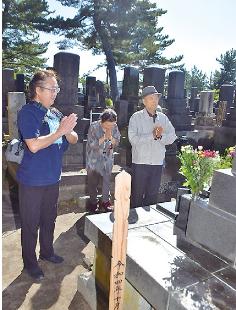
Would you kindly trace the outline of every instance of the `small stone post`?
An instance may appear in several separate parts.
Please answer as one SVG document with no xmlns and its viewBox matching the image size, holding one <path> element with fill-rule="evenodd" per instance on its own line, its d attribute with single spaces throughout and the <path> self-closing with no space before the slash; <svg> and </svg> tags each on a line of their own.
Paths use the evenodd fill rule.
<svg viewBox="0 0 236 310">
<path fill-rule="evenodd" d="M 19 137 L 17 123 L 17 116 L 18 112 L 26 102 L 26 100 L 24 92 L 9 92 L 8 95 L 8 117 L 9 133 L 10 139 L 17 138 Z"/>
</svg>

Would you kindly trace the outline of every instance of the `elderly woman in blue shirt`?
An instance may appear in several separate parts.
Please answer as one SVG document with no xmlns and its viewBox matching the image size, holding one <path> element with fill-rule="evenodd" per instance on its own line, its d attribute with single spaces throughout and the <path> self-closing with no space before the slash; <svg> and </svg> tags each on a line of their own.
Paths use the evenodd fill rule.
<svg viewBox="0 0 236 310">
<path fill-rule="evenodd" d="M 88 208 L 90 212 L 96 212 L 100 209 L 107 211 L 111 211 L 112 209 L 111 204 L 109 199 L 110 191 L 110 179 L 112 171 L 114 160 L 114 156 L 113 152 L 114 148 L 119 144 L 120 138 L 120 134 L 118 127 L 116 123 L 117 119 L 117 115 L 115 111 L 111 109 L 106 109 L 100 116 L 99 120 L 92 123 L 89 129 L 87 142 L 86 153 L 86 166 L 88 178 L 88 191 L 90 198 Z M 102 180 L 102 200 L 100 204 L 97 199 L 98 189 L 98 185 L 100 180 Z"/>
<path fill-rule="evenodd" d="M 35 73 L 29 84 L 29 103 L 23 106 L 19 112 L 17 122 L 20 135 L 25 145 L 23 158 L 21 163 L 17 172 L 17 179 L 19 183 L 19 199 L 21 222 L 21 233 L 22 253 L 24 268 L 33 279 L 38 281 L 44 279 L 44 274 L 38 263 L 35 251 L 38 237 L 38 231 L 39 229 L 40 259 L 48 261 L 52 263 L 58 264 L 63 262 L 63 258 L 54 253 L 53 242 L 55 223 L 57 212 L 57 203 L 59 191 L 59 182 L 61 177 L 62 163 L 63 155 L 67 148 L 69 143 L 73 144 L 77 143 L 78 137 L 75 131 L 73 130 L 77 123 L 77 116 L 73 113 L 65 117 L 56 109 L 52 107 L 56 98 L 57 94 L 60 90 L 55 72 L 50 70 L 41 70 Z"/>
</svg>

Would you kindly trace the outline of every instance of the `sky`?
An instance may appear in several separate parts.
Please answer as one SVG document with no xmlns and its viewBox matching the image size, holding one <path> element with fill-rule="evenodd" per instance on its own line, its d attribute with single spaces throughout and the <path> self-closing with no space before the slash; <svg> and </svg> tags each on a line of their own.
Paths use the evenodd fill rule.
<svg viewBox="0 0 236 310">
<path fill-rule="evenodd" d="M 164 51 L 163 56 L 172 57 L 179 55 L 183 55 L 184 57 L 181 63 L 184 63 L 187 70 L 191 70 L 194 65 L 208 75 L 216 70 L 220 68 L 216 58 L 218 58 L 228 50 L 232 48 L 236 49 L 235 19 L 236 5 L 236 0 L 156 0 L 151 2 L 156 2 L 160 8 L 167 10 L 167 13 L 159 17 L 158 25 L 164 27 L 162 34 L 169 35 L 169 39 L 175 39 L 175 42 Z M 94 56 L 88 51 L 79 51 L 76 47 L 67 51 L 80 55 L 80 76 L 95 68 L 98 63 L 102 62 L 106 58 L 103 56 Z M 50 41 L 48 52 L 44 55 L 48 60 L 47 65 L 53 66 L 53 55 L 59 51 L 55 44 L 56 38 L 51 35 L 44 34 L 41 36 L 43 41 L 47 40 Z M 73 15 L 74 9 L 62 7 L 56 0 L 48 0 L 50 8 L 56 10 L 56 13 L 68 17 Z M 105 69 L 102 68 L 92 73 L 98 79 L 105 80 Z M 123 72 L 118 72 L 118 80 L 122 80 Z"/>
</svg>

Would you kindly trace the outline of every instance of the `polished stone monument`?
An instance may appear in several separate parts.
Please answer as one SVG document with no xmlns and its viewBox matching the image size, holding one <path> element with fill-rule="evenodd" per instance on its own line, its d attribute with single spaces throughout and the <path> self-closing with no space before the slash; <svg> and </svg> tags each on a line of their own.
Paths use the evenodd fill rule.
<svg viewBox="0 0 236 310">
<path fill-rule="evenodd" d="M 200 244 L 210 250 L 215 252 L 226 260 L 229 261 L 233 268 L 236 268 L 236 184 L 235 165 L 236 158 L 234 159 L 233 169 L 222 169 L 214 172 L 210 194 L 209 201 L 201 199 L 192 202 L 189 213 L 186 236 L 190 239 Z"/>
<path fill-rule="evenodd" d="M 128 119 L 137 109 L 137 108 L 139 101 L 139 96 L 138 98 L 139 92 L 139 72 L 137 68 L 133 67 L 129 66 L 131 67 L 125 67 L 124 70 L 124 75 L 122 87 L 122 93 L 120 97 L 121 100 L 126 100 L 128 103 Z"/>
<path fill-rule="evenodd" d="M 194 114 L 199 111 L 199 101 L 197 95 L 198 97 L 198 91 L 197 87 L 191 87 L 191 93 L 189 101 L 189 105 L 190 111 L 194 113 Z"/>
<path fill-rule="evenodd" d="M 24 92 L 25 90 L 25 78 L 24 74 L 16 74 L 16 82 L 15 80 L 16 87 L 16 91 L 19 92 Z"/>
<path fill-rule="evenodd" d="M 106 108 L 104 107 L 106 107 L 105 100 L 106 95 L 105 94 L 104 83 L 102 81 L 98 80 L 96 80 L 95 89 L 96 87 L 96 99 L 98 107 Z"/>
<path fill-rule="evenodd" d="M 152 66 L 144 68 L 143 79 L 143 87 L 149 86 L 151 85 L 156 87 L 157 91 L 163 94 L 164 92 L 165 75 L 166 69 L 158 67 L 153 67 Z"/>
<path fill-rule="evenodd" d="M 78 82 L 79 74 L 80 56 L 72 53 L 60 52 L 54 55 L 54 68 L 58 75 L 60 80 L 59 85 L 61 89 L 60 93 L 58 94 L 56 99 L 55 104 L 63 114 L 67 115 L 75 111 L 75 105 L 78 105 Z"/>
<path fill-rule="evenodd" d="M 92 108 L 99 106 L 97 105 L 96 88 L 96 77 L 91 76 L 87 76 L 86 79 L 86 85 L 85 108 L 85 113 L 86 117 L 88 117 L 91 109 Z"/>
<path fill-rule="evenodd" d="M 223 260 L 198 245 L 189 242 L 186 238 L 173 234 L 173 222 L 171 218 L 158 211 L 154 205 L 149 207 L 130 209 L 128 232 L 126 268 L 124 298 L 124 310 L 134 309 L 139 310 L 148 310 L 152 309 L 165 310 L 192 310 L 207 309 L 211 310 L 222 309 L 234 310 L 236 306 L 236 271 Z M 95 254 L 92 271 L 79 276 L 78 283 L 78 289 L 93 310 L 100 309 L 108 309 L 109 281 L 109 271 L 111 264 L 112 227 L 114 220 L 112 212 L 87 216 L 85 222 L 85 234 L 95 246 Z"/>
<path fill-rule="evenodd" d="M 183 71 L 178 70 L 174 70 L 169 73 L 168 84 L 167 105 L 168 111 L 168 115 L 173 125 L 177 131 L 187 131 L 193 129 L 192 123 L 192 117 L 188 108 L 186 99 L 184 96 L 184 83 L 185 75 Z"/>
<path fill-rule="evenodd" d="M 220 87 L 219 100 L 220 101 L 226 101 L 227 103 L 227 112 L 229 112 L 230 107 L 235 106 L 234 104 L 234 100 L 235 90 L 233 85 L 229 84 L 224 84 Z"/>
<path fill-rule="evenodd" d="M 74 130 L 79 134 L 81 126 L 80 122 L 84 117 L 84 106 L 78 105 L 78 82 L 79 74 L 80 56 L 72 53 L 60 52 L 54 55 L 54 69 L 57 73 L 59 77 L 59 85 L 61 90 L 57 96 L 55 103 L 55 107 L 59 109 L 64 115 L 68 115 L 75 112 L 78 116 L 78 121 L 77 125 Z M 80 168 L 84 165 L 83 152 L 84 154 L 84 145 L 82 137 L 79 144 L 75 145 L 76 146 L 70 145 L 69 148 L 65 154 L 63 160 L 63 171 L 74 171 Z"/>
</svg>

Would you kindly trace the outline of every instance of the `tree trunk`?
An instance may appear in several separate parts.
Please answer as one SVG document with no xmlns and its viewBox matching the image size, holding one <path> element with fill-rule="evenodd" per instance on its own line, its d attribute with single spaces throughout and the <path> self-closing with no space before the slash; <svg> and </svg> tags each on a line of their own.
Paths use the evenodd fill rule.
<svg viewBox="0 0 236 310">
<path fill-rule="evenodd" d="M 94 24 L 95 28 L 98 33 L 102 43 L 103 49 L 104 52 L 106 57 L 107 63 L 107 67 L 109 75 L 110 80 L 111 96 L 114 103 L 118 98 L 117 76 L 116 73 L 115 62 L 113 54 L 111 45 L 109 41 L 109 37 L 107 32 L 104 26 L 102 26 L 100 17 L 99 16 L 99 0 L 94 0 L 94 17 L 93 15 Z"/>
</svg>

